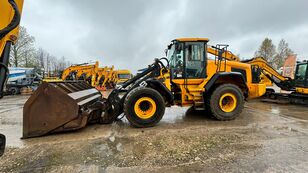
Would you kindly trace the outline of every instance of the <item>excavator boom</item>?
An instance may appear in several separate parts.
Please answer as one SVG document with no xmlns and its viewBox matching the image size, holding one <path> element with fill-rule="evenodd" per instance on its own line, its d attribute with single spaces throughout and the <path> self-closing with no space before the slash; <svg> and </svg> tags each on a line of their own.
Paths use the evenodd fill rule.
<svg viewBox="0 0 308 173">
<path fill-rule="evenodd" d="M 241 62 L 249 64 L 260 69 L 264 76 L 265 76 L 279 87 L 284 90 L 288 90 L 289 91 L 293 89 L 294 87 L 292 83 L 292 80 L 288 77 L 286 77 L 277 72 L 264 58 L 260 57 L 256 57 L 248 60 L 245 60 L 241 61 Z"/>
<path fill-rule="evenodd" d="M 94 64 L 87 64 L 73 65 L 65 69 L 62 74 L 61 78 L 63 81 L 68 79 L 69 80 L 70 80 L 75 77 L 79 77 L 84 73 L 92 74 L 96 73 L 99 66 L 99 62 L 98 61 Z M 77 74 L 80 76 L 75 76 Z M 73 74 L 74 73 L 76 74 Z"/>
</svg>

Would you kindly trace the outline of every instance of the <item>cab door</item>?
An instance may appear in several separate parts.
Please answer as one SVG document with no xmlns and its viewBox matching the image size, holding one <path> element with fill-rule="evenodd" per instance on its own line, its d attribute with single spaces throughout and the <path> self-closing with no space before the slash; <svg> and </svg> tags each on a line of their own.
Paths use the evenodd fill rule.
<svg viewBox="0 0 308 173">
<path fill-rule="evenodd" d="M 176 81 L 182 81 L 185 79 L 188 81 L 192 81 L 189 79 L 202 79 L 206 78 L 206 43 L 204 42 L 186 42 L 184 43 L 177 43 L 174 49 L 174 53 L 170 61 L 171 69 L 171 78 Z"/>
<path fill-rule="evenodd" d="M 308 87 L 308 63 L 300 63 L 302 64 L 298 64 L 296 69 L 295 78 L 295 86 L 298 87 Z"/>
<path fill-rule="evenodd" d="M 187 80 L 187 82 L 191 81 L 191 79 L 204 79 L 206 76 L 206 51 L 205 53 L 206 47 L 206 43 L 202 42 L 186 42 L 185 45 L 184 54 L 185 60 L 185 65 L 184 67 L 185 71 L 184 75 Z"/>
<path fill-rule="evenodd" d="M 202 100 L 200 92 L 197 92 L 199 85 L 203 82 L 206 77 L 206 42 L 180 42 L 175 46 L 175 50 L 170 62 L 171 68 L 172 89 L 173 93 L 174 91 L 175 100 L 178 101 L 181 105 L 190 104 L 196 101 Z"/>
</svg>

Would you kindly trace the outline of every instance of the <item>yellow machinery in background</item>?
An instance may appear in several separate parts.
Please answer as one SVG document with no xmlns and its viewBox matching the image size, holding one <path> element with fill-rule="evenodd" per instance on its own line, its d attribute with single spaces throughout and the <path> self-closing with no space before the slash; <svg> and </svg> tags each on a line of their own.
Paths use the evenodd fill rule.
<svg viewBox="0 0 308 173">
<path fill-rule="evenodd" d="M 44 77 L 42 80 L 42 82 L 62 82 L 63 80 L 58 77 Z"/>
<path fill-rule="evenodd" d="M 250 64 L 258 75 L 256 79 L 260 84 L 265 84 L 267 87 L 265 97 L 268 99 L 262 99 L 265 101 L 278 102 L 282 101 L 285 103 L 287 102 L 301 104 L 308 104 L 308 72 L 307 61 L 298 62 L 295 69 L 295 73 L 294 80 L 289 77 L 285 77 L 278 72 L 262 57 L 258 57 L 246 60 L 242 60 L 231 52 L 229 51 L 219 51 L 213 46 L 209 46 L 207 49 L 208 53 L 217 56 L 221 56 L 230 61 L 234 61 L 239 62 Z M 280 89 L 292 92 L 290 93 L 277 93 L 272 87 L 274 82 Z M 221 53 L 221 55 L 217 54 Z"/>
<path fill-rule="evenodd" d="M 130 70 L 116 70 L 115 74 L 116 76 L 116 82 L 118 85 L 122 84 L 132 78 L 132 74 Z"/>
<path fill-rule="evenodd" d="M 110 88 L 114 88 L 115 84 L 114 73 L 115 73 L 114 66 L 110 67 L 107 67 L 101 68 L 100 67 L 98 77 L 96 82 L 97 84 L 96 83 L 97 88 L 101 90 L 105 90 Z"/>
<path fill-rule="evenodd" d="M 65 69 L 62 74 L 61 78 L 63 81 L 68 80 L 86 80 L 91 86 L 95 87 L 96 83 L 97 76 L 99 67 L 99 63 L 100 62 L 96 61 L 95 64 L 89 64 L 87 63 L 83 64 L 73 65 Z"/>
<path fill-rule="evenodd" d="M 99 67 L 99 63 L 98 61 L 94 64 L 80 64 L 71 66 L 65 69 L 62 74 L 61 80 L 55 79 L 50 79 L 44 80 L 48 82 L 66 81 L 70 80 L 73 81 L 80 80 L 84 80 L 88 82 L 92 87 L 95 87 L 100 90 L 111 89 L 115 87 L 117 83 L 118 84 L 124 83 L 126 81 L 131 78 L 131 74 L 129 70 L 114 70 L 114 66 L 109 67 L 107 66 L 103 67 Z"/>
<path fill-rule="evenodd" d="M 262 58 L 258 57 L 252 59 L 243 61 L 243 62 L 248 63 L 257 68 L 261 71 L 263 77 L 266 77 L 271 83 L 275 83 L 277 86 L 283 90 L 291 92 L 292 93 L 279 93 L 275 92 L 275 90 L 271 88 L 267 88 L 266 97 L 270 99 L 263 100 L 266 101 L 283 102 L 287 102 L 299 104 L 303 104 L 308 105 L 308 61 L 298 62 L 295 69 L 295 74 L 294 79 L 287 77 L 283 76 L 267 63 L 267 61 Z"/>
<path fill-rule="evenodd" d="M 121 84 L 130 79 L 131 77 L 131 72 L 128 70 L 114 70 L 114 66 L 109 67 L 107 66 L 103 67 L 99 67 L 99 63 L 98 61 L 94 64 L 80 64 L 71 66 L 65 69 L 62 74 L 61 80 L 56 79 L 52 79 L 46 80 L 44 81 L 51 82 L 63 81 L 72 80 L 84 80 L 88 82 L 93 87 L 95 87 L 100 90 L 110 89 L 114 88 L 116 84 Z"/>
</svg>

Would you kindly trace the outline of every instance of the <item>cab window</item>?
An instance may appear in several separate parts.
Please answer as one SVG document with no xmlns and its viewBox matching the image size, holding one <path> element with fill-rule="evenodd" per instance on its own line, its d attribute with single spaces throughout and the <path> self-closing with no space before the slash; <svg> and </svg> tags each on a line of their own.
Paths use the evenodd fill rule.
<svg viewBox="0 0 308 173">
<path fill-rule="evenodd" d="M 299 80 L 304 80 L 306 77 L 307 66 L 308 64 L 303 64 L 298 66 L 298 70 L 296 75 L 296 79 Z"/>
<path fill-rule="evenodd" d="M 184 53 L 182 47 L 183 44 L 181 43 L 177 44 L 174 44 L 171 48 L 168 53 L 168 56 L 170 60 L 170 64 L 171 68 L 172 77 L 176 79 L 179 78 L 183 78 L 184 76 L 184 65 L 183 67 L 184 59 Z"/>
<path fill-rule="evenodd" d="M 205 57 L 204 59 L 205 53 L 205 44 L 203 43 L 195 43 L 191 42 L 193 43 L 186 43 L 185 46 L 185 53 L 186 69 L 185 67 L 186 77 L 189 78 L 203 78 L 205 75 Z"/>
</svg>

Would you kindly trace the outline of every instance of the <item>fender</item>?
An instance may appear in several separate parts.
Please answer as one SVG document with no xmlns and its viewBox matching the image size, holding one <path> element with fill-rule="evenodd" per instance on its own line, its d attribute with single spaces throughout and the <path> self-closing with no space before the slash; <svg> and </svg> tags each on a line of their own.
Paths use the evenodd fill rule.
<svg viewBox="0 0 308 173">
<path fill-rule="evenodd" d="M 224 81 L 229 80 L 230 80 L 234 81 L 234 85 L 235 84 L 241 88 L 244 92 L 244 96 L 247 97 L 248 97 L 248 88 L 246 84 L 244 76 L 241 73 L 237 72 L 220 72 L 222 73 L 217 73 L 213 75 L 211 79 L 209 80 L 205 86 L 206 93 L 207 92 L 213 90 L 216 84 L 224 83 Z"/>
<path fill-rule="evenodd" d="M 169 104 L 173 105 L 174 99 L 174 97 L 171 91 L 160 81 L 156 79 L 151 78 L 151 79 L 146 80 L 147 86 L 148 87 L 152 88 L 158 91 L 162 96 L 166 98 L 166 100 Z"/>
</svg>

